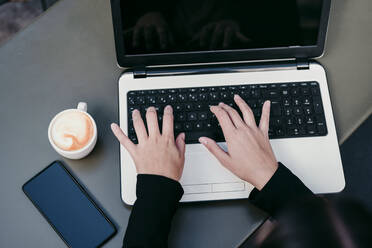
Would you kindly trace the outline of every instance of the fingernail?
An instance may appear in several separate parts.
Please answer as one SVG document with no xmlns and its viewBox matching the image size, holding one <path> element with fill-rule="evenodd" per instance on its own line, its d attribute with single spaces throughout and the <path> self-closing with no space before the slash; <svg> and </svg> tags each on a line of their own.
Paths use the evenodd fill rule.
<svg viewBox="0 0 372 248">
<path fill-rule="evenodd" d="M 243 99 L 237 94 L 235 94 L 234 97 L 236 99 Z"/>
<path fill-rule="evenodd" d="M 111 129 L 117 129 L 117 127 L 118 127 L 116 123 L 111 123 Z"/>
<path fill-rule="evenodd" d="M 225 103 L 221 102 L 220 101 L 219 106 L 223 106 L 224 104 Z"/>
<path fill-rule="evenodd" d="M 269 106 L 270 106 L 271 102 L 272 101 L 268 100 L 266 101 Z"/>
<path fill-rule="evenodd" d="M 138 114 L 139 114 L 139 110 L 135 109 L 132 111 L 132 115 L 133 119 L 137 118 Z"/>
<path fill-rule="evenodd" d="M 169 105 L 167 105 L 164 110 L 164 113 L 172 113 L 172 107 Z"/>
<path fill-rule="evenodd" d="M 155 112 L 156 111 L 155 107 L 152 106 L 148 108 L 147 111 L 150 111 Z"/>
<path fill-rule="evenodd" d="M 185 140 L 185 133 L 181 133 L 181 139 L 184 140 Z"/>
<path fill-rule="evenodd" d="M 205 145 L 209 144 L 208 143 L 208 142 L 204 137 L 200 137 L 199 140 L 199 142 Z"/>
</svg>

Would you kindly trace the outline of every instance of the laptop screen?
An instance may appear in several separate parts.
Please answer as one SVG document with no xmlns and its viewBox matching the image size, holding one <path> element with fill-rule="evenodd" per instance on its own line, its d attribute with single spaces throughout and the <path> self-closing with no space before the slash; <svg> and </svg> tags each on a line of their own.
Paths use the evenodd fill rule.
<svg viewBox="0 0 372 248">
<path fill-rule="evenodd" d="M 124 47 L 126 56 L 135 55 L 181 53 L 212 51 L 226 51 L 265 48 L 296 47 L 317 45 L 322 7 L 322 0 L 233 0 L 142 0 L 138 1 L 128 0 L 121 0 L 121 18 Z"/>
</svg>

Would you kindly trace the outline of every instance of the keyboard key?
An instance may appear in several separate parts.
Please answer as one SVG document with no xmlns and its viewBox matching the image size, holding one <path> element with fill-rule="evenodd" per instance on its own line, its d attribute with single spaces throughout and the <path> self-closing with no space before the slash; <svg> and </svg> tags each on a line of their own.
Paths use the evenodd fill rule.
<svg viewBox="0 0 372 248">
<path fill-rule="evenodd" d="M 224 100 L 229 99 L 230 98 L 230 94 L 229 93 L 225 91 L 226 92 L 221 92 L 221 99 Z"/>
<path fill-rule="evenodd" d="M 184 127 L 186 131 L 188 131 L 192 130 L 192 124 L 189 122 L 185 123 L 184 122 Z"/>
<path fill-rule="evenodd" d="M 190 93 L 188 96 L 189 101 L 195 102 L 198 101 L 198 94 L 194 93 Z"/>
<path fill-rule="evenodd" d="M 151 105 L 152 104 L 156 104 L 157 103 L 156 98 L 155 96 L 151 95 L 152 96 L 147 96 L 147 102 Z"/>
<path fill-rule="evenodd" d="M 273 136 L 275 133 L 274 134 L 274 129 L 271 127 L 270 126 L 268 132 L 269 138 Z"/>
<path fill-rule="evenodd" d="M 310 90 L 309 87 L 302 87 L 301 90 L 302 95 L 306 96 L 310 94 Z"/>
<path fill-rule="evenodd" d="M 196 130 L 200 130 L 204 128 L 203 127 L 202 122 L 199 122 L 195 123 L 195 128 Z"/>
<path fill-rule="evenodd" d="M 311 135 L 313 135 L 317 132 L 316 131 L 315 125 L 307 125 L 307 133 Z"/>
<path fill-rule="evenodd" d="M 138 106 L 131 106 L 127 109 L 129 110 L 129 114 L 133 114 L 132 113 L 136 108 L 137 110 L 141 108 Z"/>
<path fill-rule="evenodd" d="M 313 100 L 314 112 L 317 114 L 323 113 L 323 109 L 322 104 L 320 97 L 314 97 Z"/>
<path fill-rule="evenodd" d="M 306 116 L 305 122 L 308 124 L 313 124 L 314 122 L 314 118 L 312 116 L 308 116 L 307 118 Z"/>
<path fill-rule="evenodd" d="M 177 93 L 177 90 L 175 89 L 170 89 L 169 88 L 168 93 L 174 94 Z"/>
<path fill-rule="evenodd" d="M 279 103 L 272 103 L 271 106 L 271 112 L 273 116 L 280 116 L 281 114 L 281 108 Z"/>
<path fill-rule="evenodd" d="M 291 105 L 291 101 L 287 98 L 283 100 L 283 105 L 286 106 L 290 106 Z"/>
<path fill-rule="evenodd" d="M 312 113 L 312 108 L 310 107 L 304 107 L 304 111 L 306 115 L 311 115 Z"/>
<path fill-rule="evenodd" d="M 292 114 L 292 108 L 290 108 L 286 107 L 285 109 L 284 107 L 284 115 L 289 116 Z"/>
<path fill-rule="evenodd" d="M 306 97 L 302 99 L 304 100 L 302 101 L 303 105 L 309 106 L 311 103 L 310 98 Z"/>
<path fill-rule="evenodd" d="M 303 118 L 301 117 L 295 117 L 295 120 L 296 124 L 301 125 L 303 124 Z"/>
<path fill-rule="evenodd" d="M 128 96 L 127 101 L 128 99 L 128 104 L 131 105 L 135 105 L 135 97 L 131 96 Z"/>
<path fill-rule="evenodd" d="M 326 127 L 325 123 L 321 122 L 317 123 L 317 129 L 319 133 L 319 134 L 323 135 L 327 133 Z"/>
<path fill-rule="evenodd" d="M 282 127 L 278 127 L 275 132 L 276 132 L 276 135 L 281 137 L 282 136 L 286 135 L 285 134 L 284 129 Z"/>
<path fill-rule="evenodd" d="M 173 105 L 174 111 L 182 111 L 183 109 L 183 105 L 181 104 L 175 104 Z"/>
<path fill-rule="evenodd" d="M 303 109 L 300 107 L 296 107 L 293 109 L 293 113 L 296 115 L 301 115 L 303 113 Z"/>
<path fill-rule="evenodd" d="M 253 89 L 252 91 L 251 89 L 250 95 L 254 98 L 259 98 L 260 97 L 260 93 L 258 89 Z"/>
<path fill-rule="evenodd" d="M 140 105 L 145 104 L 145 97 L 141 96 L 137 96 L 139 97 L 136 97 L 135 101 L 137 105 L 138 104 Z"/>
<path fill-rule="evenodd" d="M 188 120 L 191 121 L 197 120 L 197 114 L 193 112 L 189 112 L 191 113 L 188 113 Z"/>
<path fill-rule="evenodd" d="M 211 92 L 209 95 L 209 99 L 212 101 L 218 101 L 219 97 L 219 94 L 216 92 Z"/>
<path fill-rule="evenodd" d="M 298 127 L 293 127 L 289 128 L 289 134 L 295 136 L 296 136 L 300 135 L 300 131 Z"/>
<path fill-rule="evenodd" d="M 294 124 L 293 119 L 294 118 L 290 117 L 285 119 L 285 124 L 286 122 L 287 126 L 290 126 Z"/>
<path fill-rule="evenodd" d="M 195 103 L 195 109 L 197 110 L 201 110 L 206 108 L 207 106 L 206 105 L 201 103 L 197 103 L 196 105 Z"/>
<path fill-rule="evenodd" d="M 269 90 L 267 93 L 268 97 L 272 97 L 270 98 L 274 97 L 277 97 L 279 95 L 278 91 L 274 90 Z"/>
<path fill-rule="evenodd" d="M 250 97 L 250 92 L 247 90 L 242 90 L 239 92 L 239 96 L 243 98 L 247 98 Z"/>
<path fill-rule="evenodd" d="M 189 111 L 193 110 L 194 106 L 192 103 L 186 103 L 184 107 L 185 107 L 185 110 Z"/>
<path fill-rule="evenodd" d="M 261 109 L 257 108 L 256 108 L 252 110 L 255 117 L 259 117 L 261 113 Z"/>
<path fill-rule="evenodd" d="M 166 95 L 162 95 L 158 97 L 158 99 L 159 103 L 166 104 L 168 103 L 168 100 Z"/>
<path fill-rule="evenodd" d="M 291 89 L 291 93 L 294 97 L 295 96 L 299 94 L 299 91 L 297 87 Z"/>
<path fill-rule="evenodd" d="M 300 106 L 301 104 L 301 102 L 299 98 L 294 98 L 293 101 L 293 105 L 296 106 Z"/>
<path fill-rule="evenodd" d="M 177 95 L 175 94 L 170 94 L 169 96 L 168 94 L 168 99 L 170 103 L 173 103 L 177 101 Z"/>
<path fill-rule="evenodd" d="M 282 96 L 286 97 L 287 95 L 288 97 L 289 93 L 287 89 L 282 89 L 281 92 Z"/>
<path fill-rule="evenodd" d="M 182 124 L 178 122 L 177 122 L 175 123 L 174 124 L 174 131 L 179 132 L 182 130 Z"/>
<path fill-rule="evenodd" d="M 199 94 L 199 100 L 201 101 L 205 101 L 209 98 L 208 97 L 207 93 L 203 93 Z"/>
<path fill-rule="evenodd" d="M 183 102 L 185 102 L 187 98 L 187 95 L 183 93 L 179 94 L 178 95 L 178 101 Z"/>
<path fill-rule="evenodd" d="M 315 87 L 312 87 L 311 90 L 312 95 L 316 96 L 320 95 L 320 93 L 319 88 Z"/>
<path fill-rule="evenodd" d="M 200 112 L 198 115 L 198 119 L 201 120 L 207 120 L 208 116 L 207 112 Z"/>
<path fill-rule="evenodd" d="M 211 121 L 204 121 L 206 122 L 202 122 L 204 123 L 203 126 L 207 129 L 208 129 L 212 128 L 212 124 Z"/>
<path fill-rule="evenodd" d="M 281 118 L 277 118 L 273 117 L 274 118 L 270 118 L 270 125 L 279 126 L 281 126 L 283 121 L 282 120 Z"/>
<path fill-rule="evenodd" d="M 257 101 L 253 100 L 248 100 L 247 103 L 248 104 L 251 109 L 252 107 L 252 109 L 257 107 Z"/>
<path fill-rule="evenodd" d="M 185 121 L 186 120 L 186 116 L 185 113 L 179 113 L 175 114 L 175 117 L 176 121 Z"/>
</svg>

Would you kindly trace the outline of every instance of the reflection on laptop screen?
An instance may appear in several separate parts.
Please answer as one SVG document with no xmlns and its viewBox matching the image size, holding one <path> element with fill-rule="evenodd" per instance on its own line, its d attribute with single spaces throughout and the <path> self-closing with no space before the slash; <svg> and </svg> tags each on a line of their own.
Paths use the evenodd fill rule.
<svg viewBox="0 0 372 248">
<path fill-rule="evenodd" d="M 121 8 L 123 20 L 125 50 L 127 55 L 184 52 L 216 50 L 229 50 L 242 49 L 316 45 L 322 5 L 322 0 L 235 0 L 141 0 L 137 1 L 127 0 L 121 0 Z"/>
</svg>

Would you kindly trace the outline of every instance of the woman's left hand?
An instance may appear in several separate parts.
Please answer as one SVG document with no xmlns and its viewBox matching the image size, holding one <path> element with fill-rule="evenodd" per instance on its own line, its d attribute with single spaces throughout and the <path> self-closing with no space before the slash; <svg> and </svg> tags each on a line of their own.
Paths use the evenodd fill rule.
<svg viewBox="0 0 372 248">
<path fill-rule="evenodd" d="M 172 106 L 165 106 L 162 127 L 162 133 L 160 133 L 158 122 L 157 113 L 154 107 L 147 108 L 146 118 L 148 129 L 148 134 L 147 132 L 144 123 L 138 110 L 134 110 L 132 114 L 133 118 L 133 123 L 138 139 L 138 144 L 136 145 L 128 138 L 117 124 L 111 124 L 112 131 L 121 144 L 127 149 L 134 161 L 138 174 L 151 174 L 164 176 L 174 180 L 179 181 L 182 175 L 185 158 L 185 134 L 181 132 L 175 140 L 173 127 L 174 121 Z"/>
</svg>

